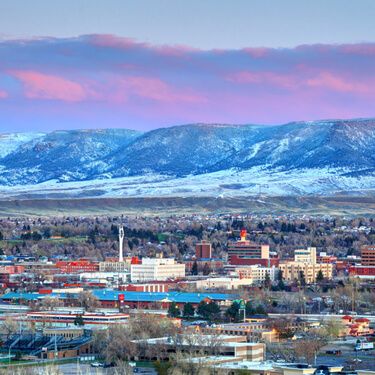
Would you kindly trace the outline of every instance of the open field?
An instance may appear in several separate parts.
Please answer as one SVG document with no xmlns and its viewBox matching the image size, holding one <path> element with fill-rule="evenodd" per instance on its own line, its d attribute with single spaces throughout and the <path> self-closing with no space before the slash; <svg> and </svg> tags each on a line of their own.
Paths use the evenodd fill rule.
<svg viewBox="0 0 375 375">
<path fill-rule="evenodd" d="M 0 216 L 20 216 L 27 215 L 38 216 L 61 215 L 91 215 L 120 214 L 165 215 L 191 213 L 230 213 L 275 214 L 335 215 L 356 216 L 354 215 L 369 216 L 375 214 L 375 196 L 363 196 L 359 197 L 347 196 L 325 197 L 303 196 L 245 196 L 243 197 L 157 197 L 141 198 L 99 198 L 77 199 L 42 199 L 0 200 Z"/>
</svg>

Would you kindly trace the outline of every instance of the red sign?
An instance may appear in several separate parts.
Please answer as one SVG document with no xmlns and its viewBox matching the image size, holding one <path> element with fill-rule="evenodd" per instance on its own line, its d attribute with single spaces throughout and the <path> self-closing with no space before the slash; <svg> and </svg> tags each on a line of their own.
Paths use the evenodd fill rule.
<svg viewBox="0 0 375 375">
<path fill-rule="evenodd" d="M 119 294 L 118 297 L 119 301 L 122 302 L 124 301 L 125 297 L 125 295 L 123 294 Z"/>
</svg>

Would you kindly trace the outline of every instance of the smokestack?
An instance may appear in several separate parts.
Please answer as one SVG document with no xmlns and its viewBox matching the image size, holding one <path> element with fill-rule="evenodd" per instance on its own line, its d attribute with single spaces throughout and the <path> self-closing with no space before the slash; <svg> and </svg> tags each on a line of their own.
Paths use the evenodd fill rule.
<svg viewBox="0 0 375 375">
<path fill-rule="evenodd" d="M 119 262 L 123 262 L 123 246 L 124 234 L 124 230 L 122 225 L 120 225 L 119 228 Z"/>
</svg>

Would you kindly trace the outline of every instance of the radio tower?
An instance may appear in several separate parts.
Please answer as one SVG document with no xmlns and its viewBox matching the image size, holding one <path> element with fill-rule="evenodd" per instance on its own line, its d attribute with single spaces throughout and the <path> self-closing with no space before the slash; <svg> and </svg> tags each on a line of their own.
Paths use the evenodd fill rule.
<svg viewBox="0 0 375 375">
<path fill-rule="evenodd" d="M 119 262 L 123 262 L 123 246 L 124 234 L 124 230 L 122 225 L 120 225 L 119 228 Z"/>
</svg>

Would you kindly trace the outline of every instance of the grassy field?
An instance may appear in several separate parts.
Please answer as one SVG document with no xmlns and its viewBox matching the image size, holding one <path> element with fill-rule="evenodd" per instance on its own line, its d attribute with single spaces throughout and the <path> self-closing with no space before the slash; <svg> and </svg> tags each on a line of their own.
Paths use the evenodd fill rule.
<svg viewBox="0 0 375 375">
<path fill-rule="evenodd" d="M 116 215 L 122 214 L 133 215 L 173 215 L 198 213 L 202 214 L 209 213 L 231 213 L 276 214 L 298 214 L 315 215 L 324 214 L 354 216 L 356 215 L 371 216 L 375 215 L 375 197 L 371 196 L 352 196 L 321 197 L 305 196 L 251 196 L 246 197 L 226 197 L 222 198 L 208 197 L 189 197 L 113 198 L 65 199 L 0 200 L 0 216 L 4 217 L 11 216 L 57 216 L 70 215 L 83 216 L 111 214 Z"/>
</svg>

